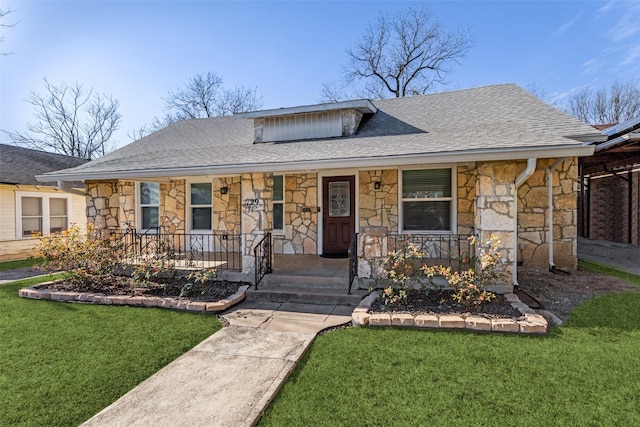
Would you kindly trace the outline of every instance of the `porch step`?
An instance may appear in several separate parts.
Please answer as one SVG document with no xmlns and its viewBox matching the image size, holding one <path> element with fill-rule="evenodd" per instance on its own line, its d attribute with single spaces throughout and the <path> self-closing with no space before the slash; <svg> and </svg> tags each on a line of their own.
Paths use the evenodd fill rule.
<svg viewBox="0 0 640 427">
<path fill-rule="evenodd" d="M 348 277 L 336 276 L 328 276 L 324 277 L 316 276 L 309 276 L 294 274 L 284 274 L 272 273 L 264 276 L 262 283 L 268 286 L 291 287 L 307 287 L 317 289 L 317 288 L 332 289 L 339 291 L 344 290 L 344 294 L 347 292 L 348 284 Z"/>
<path fill-rule="evenodd" d="M 281 303 L 300 303 L 324 305 L 342 305 L 357 306 L 368 292 L 365 290 L 353 289 L 351 295 L 347 295 L 347 289 L 343 286 L 341 290 L 329 288 L 302 286 L 282 286 L 264 285 L 262 284 L 258 286 L 258 290 L 249 289 L 246 294 L 246 300 L 252 302 L 263 302 L 267 301 Z"/>
</svg>

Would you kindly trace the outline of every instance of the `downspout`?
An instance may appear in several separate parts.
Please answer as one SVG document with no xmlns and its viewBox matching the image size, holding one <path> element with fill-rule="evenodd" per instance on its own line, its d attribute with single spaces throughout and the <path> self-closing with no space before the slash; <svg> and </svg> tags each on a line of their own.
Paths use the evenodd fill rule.
<svg viewBox="0 0 640 427">
<path fill-rule="evenodd" d="M 515 290 L 519 288 L 517 277 L 517 260 L 518 237 L 518 221 L 517 217 L 518 207 L 518 188 L 532 176 L 535 171 L 537 162 L 537 158 L 529 158 L 527 161 L 527 165 L 524 171 L 515 179 L 514 200 L 514 226 L 513 249 L 516 259 L 513 263 L 512 270 L 512 283 Z"/>
<path fill-rule="evenodd" d="M 85 197 L 86 193 L 82 191 L 72 188 L 67 181 L 57 181 L 57 187 L 64 191 L 64 192 Z"/>
<path fill-rule="evenodd" d="M 548 254 L 549 270 L 554 272 L 555 268 L 554 260 L 553 233 L 553 193 L 552 189 L 553 181 L 552 179 L 553 173 L 558 166 L 567 159 L 563 157 L 555 160 L 555 161 L 547 170 L 548 198 L 548 237 L 549 249 Z"/>
</svg>

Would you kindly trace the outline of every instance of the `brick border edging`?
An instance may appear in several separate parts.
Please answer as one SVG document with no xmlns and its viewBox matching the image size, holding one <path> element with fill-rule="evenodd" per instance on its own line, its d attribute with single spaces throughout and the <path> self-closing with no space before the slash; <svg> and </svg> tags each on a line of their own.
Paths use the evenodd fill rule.
<svg viewBox="0 0 640 427">
<path fill-rule="evenodd" d="M 171 297 L 136 296 L 126 295 L 107 295 L 96 293 L 89 293 L 58 291 L 51 291 L 40 288 L 55 282 L 47 282 L 25 288 L 19 289 L 19 296 L 25 298 L 56 301 L 71 302 L 79 302 L 106 305 L 122 305 L 144 307 L 155 307 L 173 309 L 196 312 L 205 312 L 215 314 L 220 313 L 237 304 L 244 300 L 249 285 L 241 285 L 236 292 L 225 299 L 214 302 L 209 302 L 193 301 Z"/>
<path fill-rule="evenodd" d="M 352 312 L 352 324 L 358 326 L 385 326 L 408 327 L 430 329 L 466 330 L 488 332 L 532 334 L 547 334 L 549 325 L 546 319 L 525 304 L 513 293 L 505 293 L 506 300 L 524 316 L 520 318 L 505 318 L 489 319 L 481 316 L 471 315 L 464 317 L 458 315 L 440 314 L 422 314 L 414 315 L 407 313 L 370 313 L 371 306 L 381 291 L 374 291 L 363 299 L 357 308 Z"/>
</svg>

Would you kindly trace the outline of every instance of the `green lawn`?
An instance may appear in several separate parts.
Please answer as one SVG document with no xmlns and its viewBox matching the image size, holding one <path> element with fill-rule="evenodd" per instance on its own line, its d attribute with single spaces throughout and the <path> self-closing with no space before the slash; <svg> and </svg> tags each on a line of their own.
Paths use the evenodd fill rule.
<svg viewBox="0 0 640 427">
<path fill-rule="evenodd" d="M 0 285 L 0 426 L 67 426 L 78 425 L 117 399 L 129 390 L 220 328 L 222 324 L 211 315 L 156 309 L 76 304 L 24 299 L 18 297 L 18 289 L 46 279 L 40 278 Z"/>
<path fill-rule="evenodd" d="M 31 267 L 42 264 L 45 260 L 42 258 L 28 258 L 26 259 L 7 261 L 0 262 L 0 271 L 4 271 L 16 269 L 20 268 Z"/>
<path fill-rule="evenodd" d="M 599 297 L 578 306 L 565 326 L 553 328 L 547 337 L 536 337 L 384 328 L 350 328 L 329 333 L 319 337 L 260 421 L 260 426 L 577 426 L 640 426 L 640 291 Z"/>
</svg>

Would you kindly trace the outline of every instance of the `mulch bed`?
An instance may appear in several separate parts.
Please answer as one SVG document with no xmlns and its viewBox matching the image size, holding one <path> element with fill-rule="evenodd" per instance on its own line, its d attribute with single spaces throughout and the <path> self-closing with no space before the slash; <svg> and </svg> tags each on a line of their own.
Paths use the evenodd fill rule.
<svg viewBox="0 0 640 427">
<path fill-rule="evenodd" d="M 185 277 L 167 278 L 148 282 L 143 286 L 126 276 L 110 276 L 108 280 L 90 277 L 84 282 L 80 284 L 66 280 L 60 280 L 39 288 L 55 291 L 98 293 L 106 295 L 122 295 L 168 297 L 177 298 L 181 297 L 191 301 L 212 302 L 224 299 L 234 294 L 238 288 L 247 283 L 223 280 L 211 280 L 204 283 L 194 283 L 186 288 L 185 287 L 189 282 Z"/>
<path fill-rule="evenodd" d="M 517 309 L 513 308 L 503 295 L 496 295 L 496 298 L 479 306 L 468 305 L 459 303 L 453 299 L 451 290 L 446 289 L 444 290 L 431 290 L 427 292 L 420 290 L 412 290 L 408 291 L 406 300 L 400 301 L 389 305 L 385 305 L 383 300 L 380 296 L 372 305 L 370 311 L 375 312 L 398 313 L 408 313 L 414 315 L 427 313 L 446 314 L 453 314 L 465 317 L 469 315 L 475 315 L 489 318 L 520 317 L 521 313 Z"/>
</svg>

